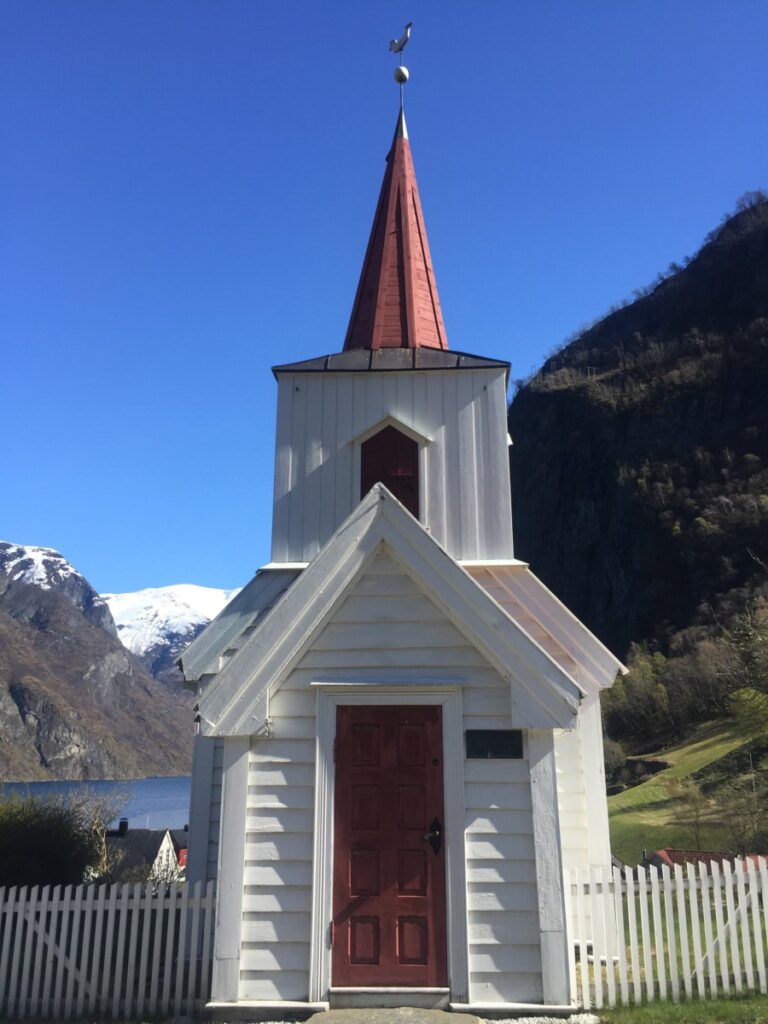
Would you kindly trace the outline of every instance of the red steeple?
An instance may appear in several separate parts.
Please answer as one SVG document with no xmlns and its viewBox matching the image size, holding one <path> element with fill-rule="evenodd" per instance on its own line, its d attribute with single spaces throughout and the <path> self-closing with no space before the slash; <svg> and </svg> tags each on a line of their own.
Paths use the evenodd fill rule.
<svg viewBox="0 0 768 1024">
<path fill-rule="evenodd" d="M 385 173 L 343 349 L 411 348 L 428 347 L 444 349 L 448 347 L 404 117 L 401 109 Z"/>
</svg>

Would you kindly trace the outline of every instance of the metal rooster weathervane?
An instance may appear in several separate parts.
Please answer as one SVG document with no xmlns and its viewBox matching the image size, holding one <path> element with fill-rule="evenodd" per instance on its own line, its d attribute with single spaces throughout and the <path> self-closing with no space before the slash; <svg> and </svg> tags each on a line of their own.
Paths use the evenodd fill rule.
<svg viewBox="0 0 768 1024">
<path fill-rule="evenodd" d="M 403 51 L 410 38 L 413 23 L 409 22 L 405 26 L 402 36 L 391 40 L 389 44 L 389 51 L 400 55 L 400 62 L 394 73 L 395 81 L 399 84 L 400 90 L 400 97 L 401 109 L 403 104 L 403 86 L 408 80 L 409 76 L 409 72 L 403 63 Z"/>
<path fill-rule="evenodd" d="M 406 24 L 403 35 L 398 39 L 391 40 L 389 44 L 389 50 L 392 52 L 401 54 L 401 64 L 402 62 L 402 52 L 409 40 L 411 33 L 413 23 L 411 22 Z"/>
</svg>

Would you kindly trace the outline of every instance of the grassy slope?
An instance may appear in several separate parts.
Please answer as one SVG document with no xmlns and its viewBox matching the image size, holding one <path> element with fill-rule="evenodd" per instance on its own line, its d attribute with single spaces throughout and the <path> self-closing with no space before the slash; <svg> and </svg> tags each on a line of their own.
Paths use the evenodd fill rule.
<svg viewBox="0 0 768 1024">
<path fill-rule="evenodd" d="M 764 996 L 751 996 L 742 998 L 696 1001 L 678 1004 L 660 1002 L 638 1007 L 617 1009 L 612 1011 L 601 1011 L 600 1016 L 602 1024 L 768 1024 L 768 999 Z"/>
<path fill-rule="evenodd" d="M 613 853 L 628 864 L 636 864 L 641 859 L 643 848 L 650 850 L 662 847 L 690 848 L 692 843 L 689 831 L 680 822 L 684 807 L 680 794 L 687 777 L 744 744 L 745 739 L 732 722 L 720 722 L 700 728 L 693 737 L 678 746 L 647 755 L 670 763 L 670 767 L 641 784 L 609 798 L 608 802 Z"/>
</svg>

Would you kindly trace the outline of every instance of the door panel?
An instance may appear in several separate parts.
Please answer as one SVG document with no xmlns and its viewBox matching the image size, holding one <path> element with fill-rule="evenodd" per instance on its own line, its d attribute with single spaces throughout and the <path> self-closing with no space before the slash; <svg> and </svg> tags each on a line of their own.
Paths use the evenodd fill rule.
<svg viewBox="0 0 768 1024">
<path fill-rule="evenodd" d="M 443 821 L 442 709 L 438 706 L 339 706 L 337 716 L 332 981 L 333 986 L 403 986 L 437 987 L 447 985 L 445 906 L 445 851 L 441 843 L 437 853 L 425 838 L 436 818 Z"/>
</svg>

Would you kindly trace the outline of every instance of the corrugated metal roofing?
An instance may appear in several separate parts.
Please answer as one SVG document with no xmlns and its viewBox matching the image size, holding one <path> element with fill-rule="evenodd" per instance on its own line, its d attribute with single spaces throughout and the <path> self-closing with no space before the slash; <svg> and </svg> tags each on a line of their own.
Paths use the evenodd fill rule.
<svg viewBox="0 0 768 1024">
<path fill-rule="evenodd" d="M 467 571 L 559 666 L 580 683 L 590 684 L 600 689 L 612 686 L 618 672 L 626 672 L 626 667 L 541 583 L 524 562 L 517 565 L 464 565 Z"/>
<path fill-rule="evenodd" d="M 292 568 L 288 569 L 260 569 L 253 578 L 187 648 L 178 660 L 187 682 L 198 681 L 203 675 L 218 672 L 220 656 L 230 648 L 244 632 L 266 615 L 276 602 L 300 574 L 301 569 Z"/>
</svg>

